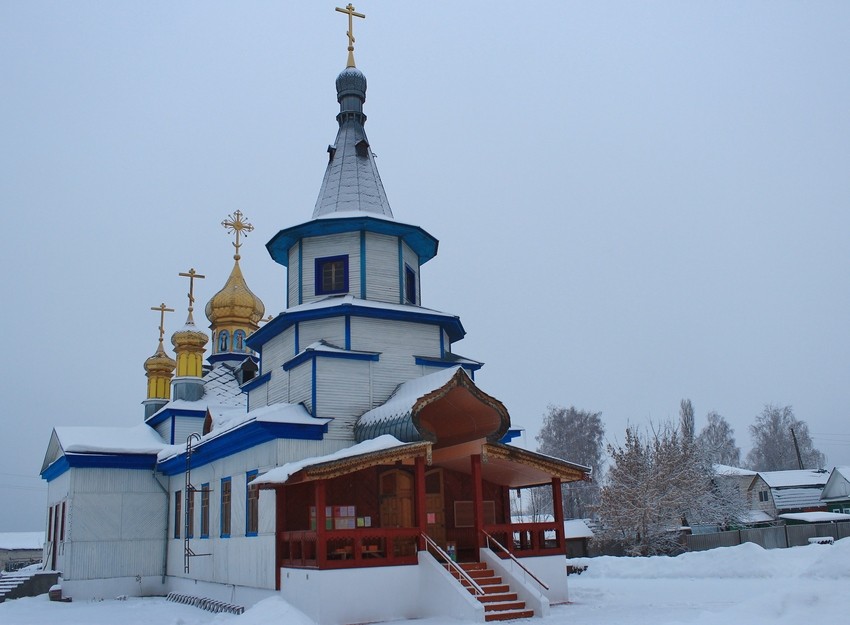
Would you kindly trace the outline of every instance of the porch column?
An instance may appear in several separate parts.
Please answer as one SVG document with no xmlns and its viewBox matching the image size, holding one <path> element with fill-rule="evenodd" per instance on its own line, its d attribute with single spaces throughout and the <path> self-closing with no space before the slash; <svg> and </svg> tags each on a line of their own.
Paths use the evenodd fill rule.
<svg viewBox="0 0 850 625">
<path fill-rule="evenodd" d="M 473 488 L 473 497 L 474 527 L 476 535 L 475 541 L 479 548 L 486 546 L 483 534 L 484 529 L 483 506 L 483 486 L 481 470 L 481 454 L 471 456 L 471 476 Z"/>
<path fill-rule="evenodd" d="M 326 493 L 324 480 L 318 480 L 314 481 L 316 513 L 316 553 L 317 565 L 321 568 L 326 565 L 327 561 L 326 526 Z"/>
<path fill-rule="evenodd" d="M 553 513 L 556 526 L 556 537 L 557 545 L 560 551 L 565 552 L 564 527 L 563 497 L 560 478 L 552 477 L 552 484 Z"/>
<path fill-rule="evenodd" d="M 419 532 L 417 538 L 418 550 L 423 551 L 427 549 L 423 535 L 427 530 L 427 513 L 426 498 L 425 475 L 425 458 L 420 456 L 415 459 L 415 479 L 414 500 L 416 515 L 416 521 Z"/>
</svg>

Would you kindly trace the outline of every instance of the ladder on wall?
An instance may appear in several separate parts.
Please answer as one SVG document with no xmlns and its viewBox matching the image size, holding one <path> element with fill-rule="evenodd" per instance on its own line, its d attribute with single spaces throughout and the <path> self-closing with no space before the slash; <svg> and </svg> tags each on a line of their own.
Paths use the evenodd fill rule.
<svg viewBox="0 0 850 625">
<path fill-rule="evenodd" d="M 194 497 L 195 493 L 211 492 L 210 489 L 196 489 L 191 480 L 191 461 L 193 450 L 193 443 L 201 440 L 201 434 L 194 432 L 187 437 L 186 446 L 186 467 L 184 479 L 184 515 L 183 532 L 184 554 L 184 574 L 190 573 L 190 562 L 192 557 L 208 556 L 212 554 L 208 553 L 196 553 L 192 550 L 190 542 L 190 529 L 194 512 Z"/>
</svg>

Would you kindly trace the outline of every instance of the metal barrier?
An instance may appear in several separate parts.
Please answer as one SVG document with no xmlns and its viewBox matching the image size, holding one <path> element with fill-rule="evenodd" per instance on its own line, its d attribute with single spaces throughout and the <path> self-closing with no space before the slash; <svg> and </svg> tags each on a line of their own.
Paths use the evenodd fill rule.
<svg viewBox="0 0 850 625">
<path fill-rule="evenodd" d="M 843 538 L 850 537 L 850 522 L 843 521 L 835 523 L 816 523 L 801 525 L 790 525 L 738 530 L 706 534 L 690 535 L 686 537 L 688 550 L 697 551 L 721 547 L 733 546 L 748 542 L 756 543 L 766 549 L 781 548 L 808 545 L 810 538 L 820 538 L 831 537 L 837 540 Z"/>
<path fill-rule="evenodd" d="M 245 610 L 244 606 L 238 606 L 215 600 L 210 598 L 196 597 L 172 592 L 167 595 L 166 600 L 199 608 L 214 613 L 222 613 L 222 612 L 239 615 L 243 614 Z"/>
</svg>

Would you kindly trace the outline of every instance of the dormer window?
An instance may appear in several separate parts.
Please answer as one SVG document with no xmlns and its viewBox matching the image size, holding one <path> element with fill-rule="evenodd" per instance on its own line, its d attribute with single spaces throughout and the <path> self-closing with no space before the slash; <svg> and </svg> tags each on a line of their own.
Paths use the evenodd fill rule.
<svg viewBox="0 0 850 625">
<path fill-rule="evenodd" d="M 405 265 L 405 298 L 407 303 L 416 305 L 417 303 L 416 275 L 414 271 L 409 265 Z"/>
<path fill-rule="evenodd" d="M 349 291 L 348 268 L 348 255 L 320 258 L 315 259 L 315 295 L 321 295 L 345 293 Z"/>
</svg>

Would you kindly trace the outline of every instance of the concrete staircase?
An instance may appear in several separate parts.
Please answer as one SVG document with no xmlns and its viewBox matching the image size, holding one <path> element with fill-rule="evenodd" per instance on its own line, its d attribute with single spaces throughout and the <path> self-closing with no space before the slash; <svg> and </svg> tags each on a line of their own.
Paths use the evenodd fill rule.
<svg viewBox="0 0 850 625">
<path fill-rule="evenodd" d="M 3 573 L 0 577 L 0 604 L 7 599 L 12 599 L 30 596 L 35 596 L 46 593 L 52 585 L 56 584 L 58 579 L 58 572 L 28 571 L 30 572 L 23 572 Z"/>
<path fill-rule="evenodd" d="M 476 598 L 484 605 L 486 621 L 499 621 L 534 617 L 534 610 L 528 609 L 525 602 L 518 599 L 518 595 L 499 577 L 483 563 L 474 562 L 459 564 L 484 591 L 485 595 L 477 595 Z M 468 589 L 470 593 L 475 594 L 474 590 L 465 580 L 461 579 L 461 583 Z"/>
</svg>

